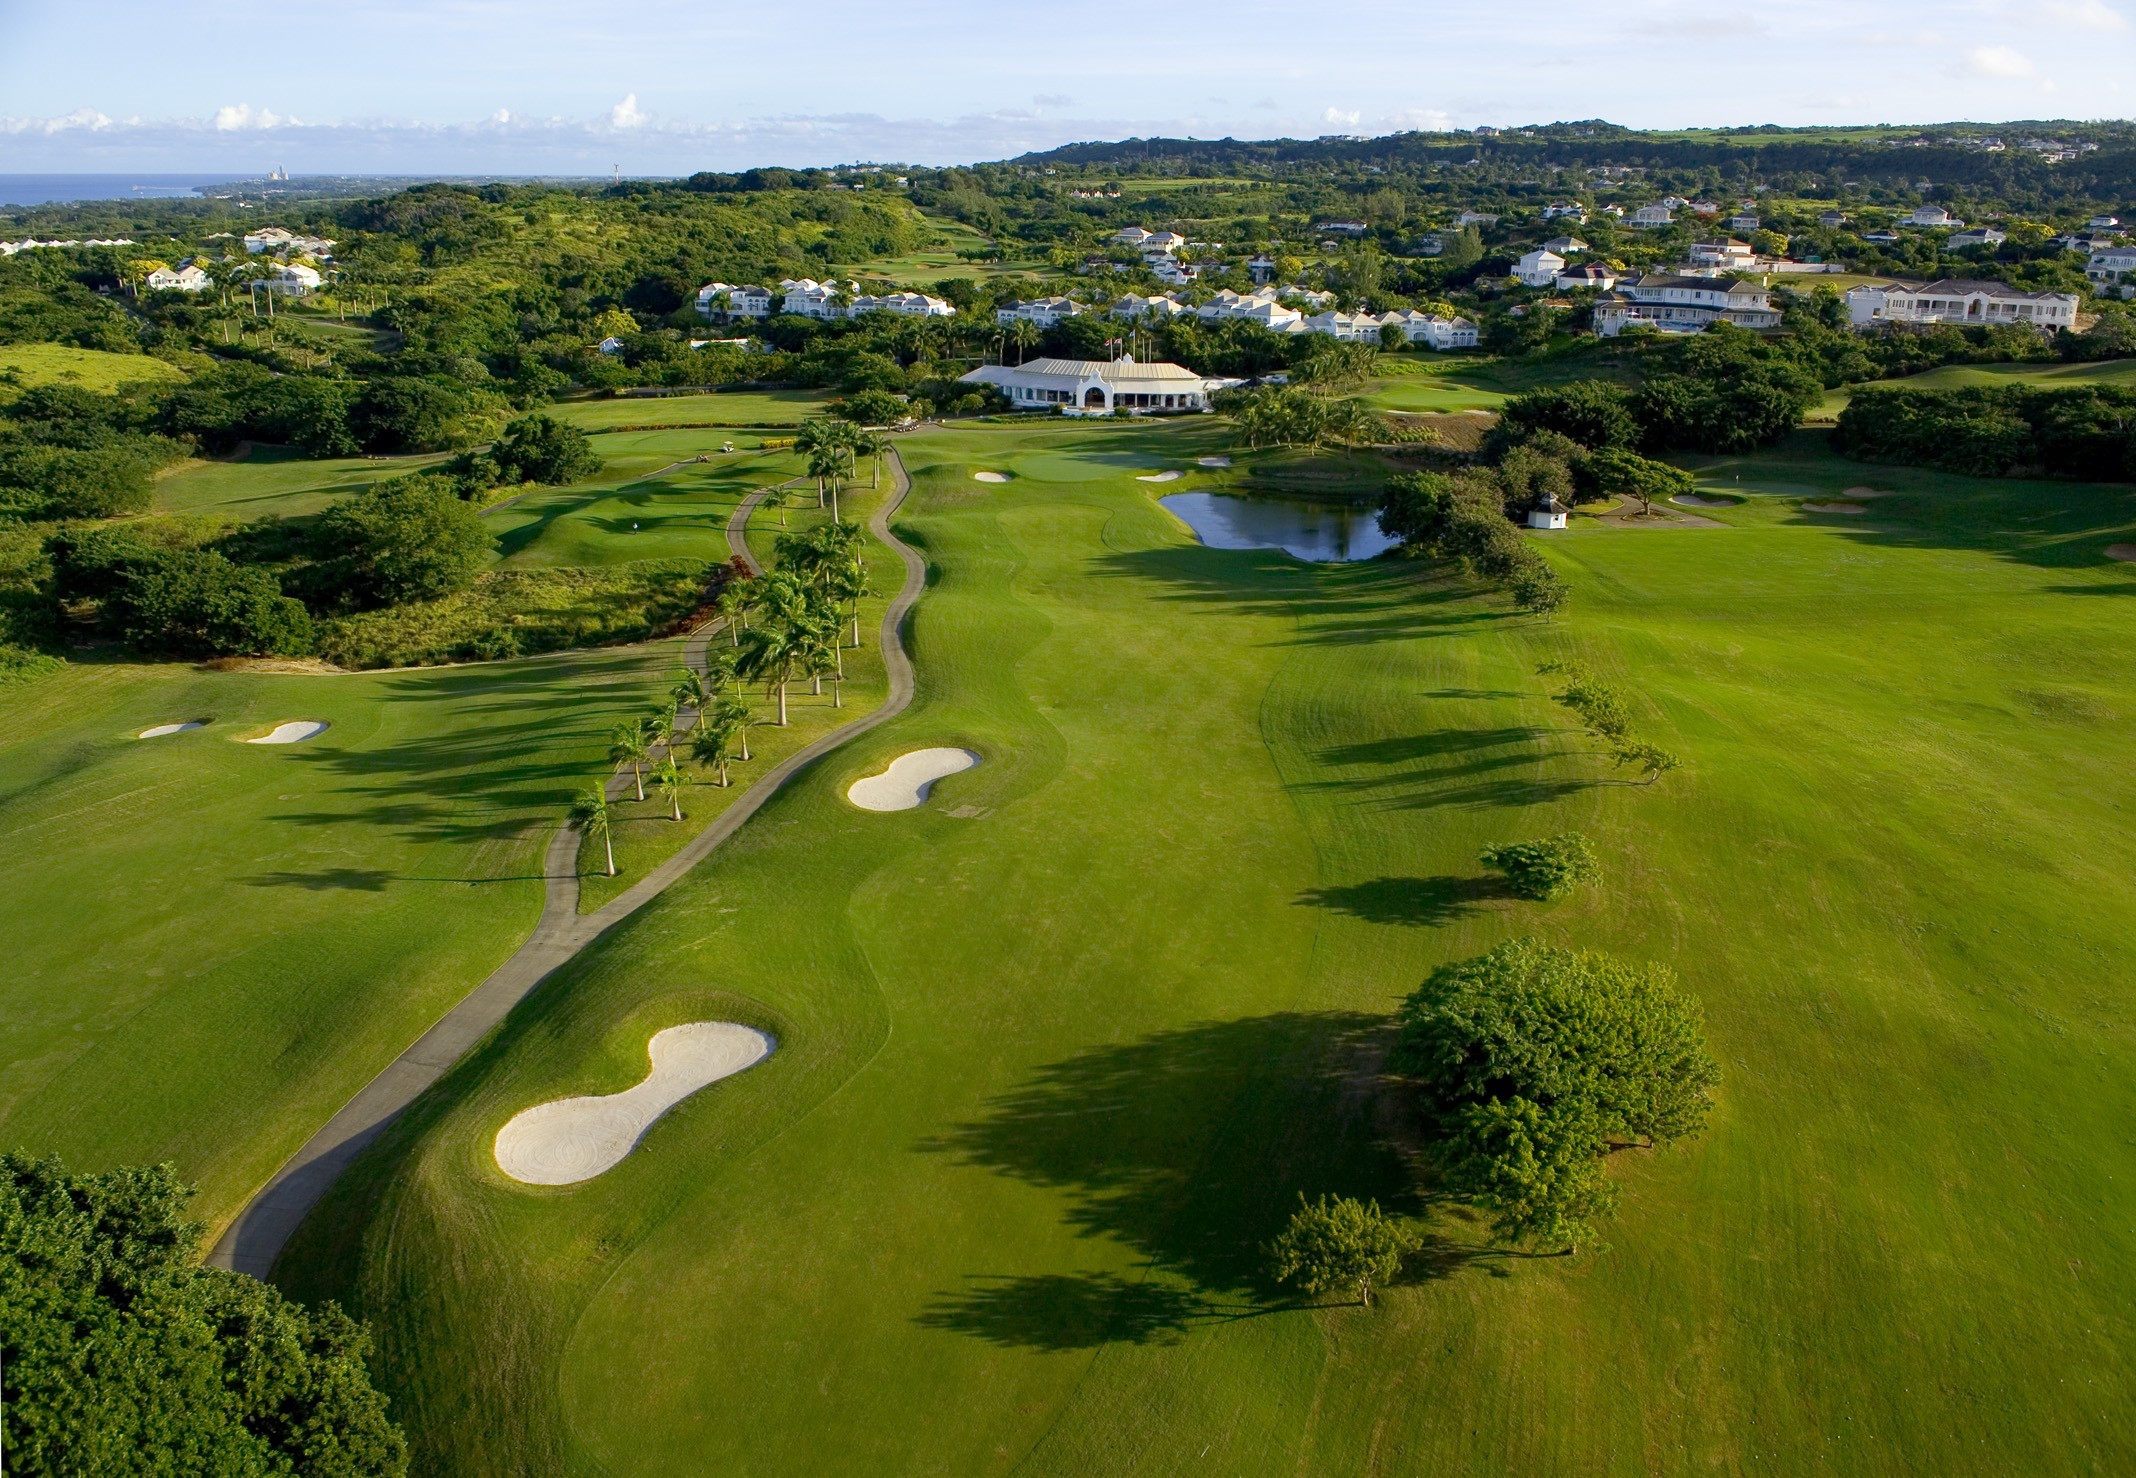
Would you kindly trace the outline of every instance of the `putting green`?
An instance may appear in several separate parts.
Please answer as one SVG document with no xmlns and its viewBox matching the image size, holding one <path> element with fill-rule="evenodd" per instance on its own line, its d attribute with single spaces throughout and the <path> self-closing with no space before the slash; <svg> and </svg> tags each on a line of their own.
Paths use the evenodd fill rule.
<svg viewBox="0 0 2136 1478">
<path fill-rule="evenodd" d="M 1544 545 L 1576 585 L 1577 615 L 1539 624 L 1404 561 L 1338 566 L 1195 548 L 1133 479 L 1047 480 L 1031 464 L 1078 455 L 1078 427 L 931 433 L 904 443 L 917 491 L 900 523 L 936 570 L 911 627 L 921 692 L 911 712 L 799 779 L 702 867 L 555 979 L 329 1197 L 284 1261 L 294 1291 L 341 1296 L 378 1325 L 381 1373 L 429 1471 L 1098 1473 L 2097 1472 L 2136 1464 L 2136 1152 L 2128 1137 L 2136 1062 L 2118 966 L 2136 924 L 2124 719 L 2136 709 L 2129 570 L 2100 556 L 2136 519 L 2128 490 L 1890 476 L 1873 520 L 1820 519 L 1756 498 L 1692 532 L 1575 528 Z M 1710 1132 L 1683 1151 L 1618 1156 L 1626 1202 L 1604 1255 L 1530 1261 L 1493 1255 L 1479 1224 L 1421 1199 L 1405 1117 L 1370 1088 L 1389 1009 L 1434 964 L 1523 931 L 1672 963 L 1705 1004 L 1725 1077 Z M 652 1031 L 681 1020 L 738 1020 L 781 1042 L 772 1059 L 672 1111 L 636 1154 L 562 1198 L 511 1188 L 487 1157 L 499 1127 L 529 1102 L 630 1088 Z M 1291 1306 L 1263 1283 L 1264 1245 L 1302 1192 L 1368 1195 L 1428 1221 L 1434 1252 L 1376 1313 Z M 1574 653 L 1635 689 L 1641 726 L 1688 765 L 1655 787 L 1623 783 L 1543 693 L 1535 662 Z M 1598 843 L 1607 886 L 1548 908 L 1507 901 L 1478 879 L 1480 845 L 1577 826 Z M 952 813 L 925 806 L 890 825 L 845 806 L 844 788 L 909 749 L 945 742 L 985 752 Z M 1863 473 L 1798 446 L 1743 470 L 1839 493 Z M 1108 432 L 1093 448 L 1181 466 L 1192 453 L 1160 426 Z M 975 488 L 973 465 L 1021 473 L 1013 489 Z"/>
</svg>

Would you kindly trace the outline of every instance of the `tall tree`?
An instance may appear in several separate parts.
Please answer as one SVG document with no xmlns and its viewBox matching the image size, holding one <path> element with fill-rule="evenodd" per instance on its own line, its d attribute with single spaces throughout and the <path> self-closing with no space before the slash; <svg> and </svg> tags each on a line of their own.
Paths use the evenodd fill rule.
<svg viewBox="0 0 2136 1478">
<path fill-rule="evenodd" d="M 581 793 L 574 802 L 571 815 L 585 838 L 599 840 L 604 848 L 607 875 L 613 877 L 617 871 L 613 853 L 610 809 L 604 786 L 596 785 Z"/>
<path fill-rule="evenodd" d="M 619 771 L 627 766 L 632 774 L 637 801 L 644 801 L 642 768 L 650 759 L 650 730 L 645 719 L 636 719 L 619 725 L 612 731 L 608 757 L 613 767 Z"/>
<path fill-rule="evenodd" d="M 1275 1276 L 1313 1295 L 1349 1285 L 1357 1289 L 1360 1306 L 1370 1307 L 1372 1284 L 1388 1282 L 1399 1274 L 1402 1258 L 1421 1244 L 1412 1228 L 1385 1215 L 1377 1204 L 1344 1197 L 1324 1197 L 1308 1204 L 1301 1195 L 1299 1208 L 1273 1246 Z"/>
<path fill-rule="evenodd" d="M 661 796 L 670 806 L 673 820 L 679 823 L 684 819 L 680 803 L 680 797 L 686 781 L 678 767 L 671 751 L 662 757 L 654 773 L 655 786 Z"/>
</svg>

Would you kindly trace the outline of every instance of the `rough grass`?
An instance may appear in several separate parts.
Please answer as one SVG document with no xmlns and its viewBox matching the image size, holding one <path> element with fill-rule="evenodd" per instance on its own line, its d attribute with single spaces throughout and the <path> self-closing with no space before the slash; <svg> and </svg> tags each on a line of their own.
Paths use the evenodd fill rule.
<svg viewBox="0 0 2136 1478">
<path fill-rule="evenodd" d="M 268 516 L 294 517 L 320 512 L 334 501 L 386 479 L 426 469 L 445 459 L 441 455 L 309 459 L 293 448 L 251 444 L 230 459 L 193 459 L 179 464 L 159 476 L 154 485 L 155 511 L 178 514 L 211 514 L 247 520 Z"/>
<path fill-rule="evenodd" d="M 382 1375 L 429 1471 L 462 1473 L 2097 1473 L 2136 1466 L 2136 1177 L 2126 944 L 2136 926 L 2130 571 L 2098 556 L 2132 524 L 2130 490 L 1922 479 L 1860 520 L 1816 519 L 1776 492 L 1693 528 L 1572 530 L 1543 544 L 1576 585 L 1576 616 L 1538 624 L 1402 561 L 1339 568 L 1194 547 L 1131 474 L 1201 449 L 1191 426 L 937 432 L 905 443 L 919 492 L 901 527 L 935 567 L 912 629 L 922 688 L 914 711 L 806 775 L 709 862 L 552 982 L 339 1188 L 284 1262 L 290 1288 L 345 1298 L 379 1325 Z M 1520 932 L 1670 962 L 1705 1004 L 1724 1079 L 1710 1132 L 1683 1150 L 1618 1157 L 1627 1202 L 1603 1255 L 1541 1260 L 1499 1256 L 1478 1225 L 1430 1201 L 1400 1103 L 1374 1083 L 1387 1012 L 1431 967 Z M 487 1157 L 496 1128 L 530 1102 L 635 1082 L 651 1030 L 706 1016 L 765 1026 L 782 1044 L 773 1060 L 680 1106 L 613 1172 L 566 1192 L 509 1185 Z M 1301 1192 L 1365 1195 L 1426 1220 L 1434 1243 L 1378 1312 L 1296 1306 L 1265 1283 L 1263 1246 Z M 1658 786 L 1625 785 L 1549 699 L 1536 662 L 1572 654 L 1640 695 L 1641 729 L 1688 761 Z M 1595 839 L 1610 886 L 1551 907 L 1507 901 L 1479 876 L 1478 846 L 1574 829 Z M 986 758 L 914 813 L 856 813 L 842 789 L 907 748 L 968 744 Z M 1860 474 L 1811 449 L 1741 473 L 1829 495 Z M 1021 474 L 997 489 L 970 481 L 982 465 Z"/>
<path fill-rule="evenodd" d="M 770 425 L 796 425 L 811 415 L 820 414 L 829 394 L 811 389 L 739 391 L 696 395 L 622 397 L 563 402 L 543 408 L 547 414 L 591 432 L 615 428 L 695 425 L 744 427 Z"/>
<path fill-rule="evenodd" d="M 176 381 L 185 377 L 177 367 L 147 355 L 114 353 L 54 344 L 0 344 L 0 404 L 14 397 L 15 387 L 30 388 L 51 384 L 61 384 L 107 394 L 128 383 Z"/>
</svg>

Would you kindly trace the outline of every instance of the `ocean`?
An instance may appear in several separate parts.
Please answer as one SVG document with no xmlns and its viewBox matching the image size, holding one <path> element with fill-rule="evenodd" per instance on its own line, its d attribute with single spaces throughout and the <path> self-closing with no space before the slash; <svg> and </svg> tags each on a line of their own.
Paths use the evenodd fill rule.
<svg viewBox="0 0 2136 1478">
<path fill-rule="evenodd" d="M 257 175 L 135 173 L 131 174 L 0 174 L 0 206 L 22 206 L 59 202 L 120 199 L 192 198 L 200 194 L 201 188 L 239 179 L 258 179 Z"/>
</svg>

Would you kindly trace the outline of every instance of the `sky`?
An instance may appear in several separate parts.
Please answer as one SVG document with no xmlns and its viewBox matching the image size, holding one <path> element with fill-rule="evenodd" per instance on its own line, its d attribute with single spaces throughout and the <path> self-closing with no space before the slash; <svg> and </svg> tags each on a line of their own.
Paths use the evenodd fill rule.
<svg viewBox="0 0 2136 1478">
<path fill-rule="evenodd" d="M 672 174 L 764 164 L 947 163 L 997 158 L 1072 141 L 1150 135 L 1296 137 L 1601 118 L 1634 127 L 2127 117 L 2136 113 L 2136 0 L 1768 0 L 1747 10 L 1665 0 L 1513 12 L 1443 0 L 1327 0 L 1312 7 L 1253 0 L 1183 11 L 911 0 L 897 6 L 821 0 L 790 13 L 711 0 L 345 0 L 335 5 L 209 10 L 108 0 L 85 12 L 47 0 L 0 0 L 0 173 L 167 171 L 334 173 Z"/>
</svg>

